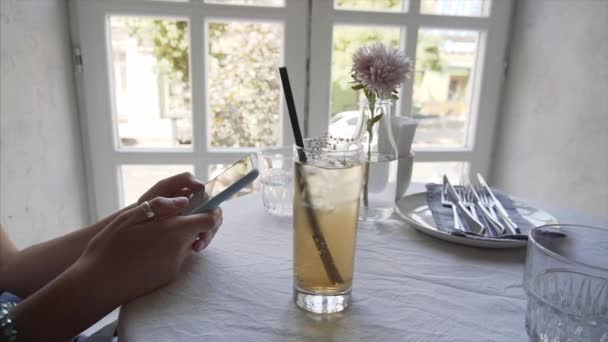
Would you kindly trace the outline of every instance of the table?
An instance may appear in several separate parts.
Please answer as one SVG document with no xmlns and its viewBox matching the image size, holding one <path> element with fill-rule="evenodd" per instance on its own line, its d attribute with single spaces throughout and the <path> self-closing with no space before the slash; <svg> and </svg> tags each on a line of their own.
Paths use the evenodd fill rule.
<svg viewBox="0 0 608 342">
<path fill-rule="evenodd" d="M 342 313 L 327 315 L 313 315 L 297 308 L 292 300 L 292 220 L 273 217 L 263 211 L 260 194 L 252 194 L 223 204 L 224 224 L 208 249 L 188 260 L 179 279 L 170 285 L 122 307 L 119 320 L 120 341 L 448 341 L 528 341 L 525 326 L 526 299 L 522 286 L 523 265 L 525 258 L 525 249 L 505 250 L 489 250 L 451 244 L 427 236 L 415 230 L 396 217 L 378 224 L 360 224 L 357 243 L 352 306 Z"/>
</svg>

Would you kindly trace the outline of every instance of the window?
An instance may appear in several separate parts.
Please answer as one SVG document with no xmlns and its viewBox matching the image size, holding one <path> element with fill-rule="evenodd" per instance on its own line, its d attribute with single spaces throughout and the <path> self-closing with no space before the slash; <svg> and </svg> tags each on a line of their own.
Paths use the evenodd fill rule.
<svg viewBox="0 0 608 342">
<path fill-rule="evenodd" d="M 149 147 L 192 147 L 192 119 L 190 73 L 190 55 L 189 24 L 186 18 L 155 18 L 136 16 L 108 15 L 107 22 L 112 59 L 109 64 L 114 72 L 111 79 L 114 99 L 114 119 L 118 133 L 117 145 L 119 149 Z"/>
<path fill-rule="evenodd" d="M 209 147 L 214 149 L 223 148 L 272 146 L 281 144 L 281 123 L 283 118 L 281 104 L 281 90 L 280 81 L 276 71 L 282 64 L 284 33 L 282 22 L 214 21 L 207 22 L 207 71 L 208 125 L 211 129 L 207 130 Z"/>
<path fill-rule="evenodd" d="M 413 181 L 439 180 L 437 176 L 446 173 L 458 180 L 465 175 L 476 172 L 487 172 L 492 148 L 492 138 L 502 74 L 507 31 L 512 1 L 494 0 L 312 0 L 310 68 L 310 118 L 316 113 L 329 113 L 329 117 L 317 117 L 307 125 L 311 135 L 322 134 L 329 126 L 330 132 L 342 130 L 356 114 L 357 95 L 349 87 L 350 54 L 358 47 L 371 41 L 381 41 L 404 49 L 415 65 L 414 76 L 400 88 L 397 115 L 411 116 L 419 122 L 414 142 L 415 162 Z"/>
<path fill-rule="evenodd" d="M 82 50 L 83 68 L 79 76 L 97 215 L 101 216 L 135 200 L 142 190 L 165 176 L 184 171 L 194 172 L 200 179 L 207 179 L 242 156 L 264 146 L 292 144 L 289 122 L 285 117 L 283 100 L 277 67 L 288 66 L 300 121 L 307 136 L 319 135 L 331 128 L 347 129 L 357 123 L 358 95 L 349 86 L 351 56 L 356 48 L 377 41 L 405 49 L 416 65 L 414 78 L 401 87 L 398 115 L 412 115 L 419 124 L 415 139 L 416 167 L 413 181 L 425 181 L 445 172 L 457 177 L 468 172 L 487 171 L 489 161 L 511 1 L 471 0 L 104 0 L 96 1 L 76 0 L 73 4 L 76 21 L 72 22 L 76 45 Z"/>
<path fill-rule="evenodd" d="M 411 112 L 419 119 L 419 133 L 415 138 L 415 144 L 419 146 L 465 147 L 472 126 L 470 125 L 472 108 L 471 103 L 474 97 L 473 76 L 481 66 L 477 62 L 479 39 L 480 34 L 476 31 L 428 29 L 424 28 L 419 30 L 416 51 L 416 62 Z M 454 81 L 457 77 L 463 82 L 460 88 L 463 96 L 457 97 L 455 92 L 458 84 Z"/>
</svg>

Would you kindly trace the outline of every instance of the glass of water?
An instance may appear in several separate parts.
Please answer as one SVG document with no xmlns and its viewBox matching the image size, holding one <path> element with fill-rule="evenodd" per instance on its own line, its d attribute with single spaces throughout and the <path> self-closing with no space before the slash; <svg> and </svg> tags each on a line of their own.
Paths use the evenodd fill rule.
<svg viewBox="0 0 608 342">
<path fill-rule="evenodd" d="M 524 281 L 524 285 L 528 298 L 526 318 L 526 328 L 531 341 L 553 342 L 568 341 L 592 341 L 603 342 L 608 341 L 608 229 L 588 226 L 558 224 L 538 227 L 531 231 L 528 243 Z"/>
<path fill-rule="evenodd" d="M 260 181 L 264 207 L 266 211 L 274 215 L 287 217 L 292 215 L 292 211 L 293 194 L 292 190 L 293 168 L 292 147 L 273 147 L 261 150 L 258 154 L 258 162 L 261 174 Z"/>
</svg>

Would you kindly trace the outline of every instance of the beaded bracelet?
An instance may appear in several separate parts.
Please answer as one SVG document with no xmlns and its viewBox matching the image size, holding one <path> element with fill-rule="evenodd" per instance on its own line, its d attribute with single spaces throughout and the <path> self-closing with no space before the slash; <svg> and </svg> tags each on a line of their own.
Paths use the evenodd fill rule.
<svg viewBox="0 0 608 342">
<path fill-rule="evenodd" d="M 16 302 L 7 302 L 5 303 L 0 303 L 0 330 L 2 334 L 7 340 L 9 342 L 18 342 L 18 332 L 10 316 L 10 311 L 16 306 Z"/>
</svg>

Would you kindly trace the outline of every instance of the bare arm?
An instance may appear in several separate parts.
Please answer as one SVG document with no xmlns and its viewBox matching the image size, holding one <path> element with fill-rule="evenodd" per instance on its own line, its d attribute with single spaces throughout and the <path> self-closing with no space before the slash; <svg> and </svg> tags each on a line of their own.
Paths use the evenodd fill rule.
<svg viewBox="0 0 608 342">
<path fill-rule="evenodd" d="M 27 297 L 49 283 L 73 264 L 83 252 L 92 238 L 117 217 L 138 204 L 133 204 L 92 225 L 73 232 L 64 236 L 29 247 L 19 252 L 10 240 L 7 233 L 0 227 L 0 292 L 8 291 L 23 298 Z M 166 197 L 172 197 L 189 196 L 192 192 L 200 190 L 204 187 L 202 183 L 193 178 L 191 173 L 183 173 L 178 175 L 162 180 L 141 196 L 138 203 L 161 196 Z"/>
<path fill-rule="evenodd" d="M 99 319 L 119 305 L 161 286 L 175 277 L 184 259 L 192 250 L 199 252 L 209 244 L 221 223 L 221 211 L 216 210 L 212 213 L 183 216 L 176 216 L 188 203 L 187 197 L 194 191 L 202 190 L 204 186 L 187 172 L 159 182 L 141 197 L 139 202 L 149 201 L 157 217 L 149 221 L 141 207 L 130 206 L 93 225 L 59 238 L 19 251 L 15 247 L 4 230 L 0 226 L 0 292 L 6 290 L 27 298 L 10 313 L 23 341 L 64 341 Z"/>
<path fill-rule="evenodd" d="M 122 210 L 117 212 L 94 224 L 55 239 L 44 242 L 27 248 L 18 252 L 5 230 L 0 225 L 0 292 L 7 291 L 24 298 L 35 292 L 55 278 L 73 264 L 83 252 L 92 238 L 122 212 L 135 206 L 132 205 Z"/>
<path fill-rule="evenodd" d="M 2 274 L 1 271 L 3 269 L 4 265 L 8 264 L 13 257 L 17 253 L 17 249 L 1 225 L 0 224 L 0 275 Z M 0 293 L 4 292 L 3 291 L 3 286 L 0 282 Z M 2 277 L 0 277 L 1 282 Z"/>
<path fill-rule="evenodd" d="M 167 199 L 159 197 L 149 202 L 158 218 L 149 220 L 141 208 L 134 208 L 122 214 L 94 237 L 78 260 L 54 280 L 16 306 L 11 313 L 12 318 L 19 333 L 20 341 L 65 341 L 92 324 L 118 306 L 168 283 L 176 277 L 185 259 L 191 254 L 193 241 L 203 232 L 215 234 L 221 223 L 221 212 L 218 208 L 209 213 L 184 216 L 175 216 L 189 204 L 186 198 Z"/>
</svg>

